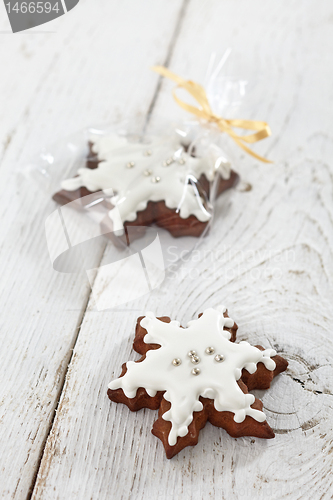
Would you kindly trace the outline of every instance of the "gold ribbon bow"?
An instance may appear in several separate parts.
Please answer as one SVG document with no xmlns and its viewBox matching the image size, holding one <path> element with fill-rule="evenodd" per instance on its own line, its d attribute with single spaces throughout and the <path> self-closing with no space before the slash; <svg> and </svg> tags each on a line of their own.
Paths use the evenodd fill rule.
<svg viewBox="0 0 333 500">
<path fill-rule="evenodd" d="M 177 87 L 173 90 L 173 97 L 177 104 L 185 110 L 200 118 L 217 124 L 220 130 L 226 133 L 234 140 L 236 144 L 249 154 L 259 160 L 266 163 L 272 163 L 271 161 L 264 158 L 251 150 L 246 144 L 252 144 L 270 136 L 271 132 L 269 125 L 265 122 L 261 121 L 234 119 L 225 119 L 218 115 L 214 114 L 211 108 L 204 88 L 198 83 L 188 80 L 182 78 L 162 66 L 154 66 L 152 70 L 167 78 L 171 79 L 177 83 Z M 198 102 L 199 107 L 193 106 L 179 99 L 176 93 L 177 88 L 183 88 Z M 232 127 L 257 131 L 256 133 L 243 136 L 236 133 Z"/>
</svg>

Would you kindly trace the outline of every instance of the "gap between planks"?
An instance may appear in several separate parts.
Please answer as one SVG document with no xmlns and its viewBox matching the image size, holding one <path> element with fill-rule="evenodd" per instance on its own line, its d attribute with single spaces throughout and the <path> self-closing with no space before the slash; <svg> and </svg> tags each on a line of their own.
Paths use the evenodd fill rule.
<svg viewBox="0 0 333 500">
<path fill-rule="evenodd" d="M 74 337 L 72 345 L 70 349 L 71 353 L 68 360 L 66 369 L 63 374 L 58 392 L 55 401 L 55 406 L 51 420 L 41 448 L 37 465 L 27 496 L 27 500 L 31 500 L 33 494 L 41 464 L 43 459 L 46 444 L 52 430 L 63 391 L 74 353 L 75 347 L 80 334 L 81 329 L 92 294 L 92 292 L 97 275 L 98 270 L 94 277 L 81 314 L 79 318 L 76 335 Z M 183 0 L 175 25 L 167 51 L 165 58 L 162 65 L 168 67 L 172 58 L 175 46 L 177 42 L 190 0 Z M 157 83 L 156 88 L 146 114 L 146 118 L 143 127 L 143 131 L 144 133 L 149 123 L 158 98 L 159 93 L 161 89 L 163 76 L 159 76 Z M 103 259 L 107 244 L 106 242 L 97 266 L 98 269 Z"/>
</svg>

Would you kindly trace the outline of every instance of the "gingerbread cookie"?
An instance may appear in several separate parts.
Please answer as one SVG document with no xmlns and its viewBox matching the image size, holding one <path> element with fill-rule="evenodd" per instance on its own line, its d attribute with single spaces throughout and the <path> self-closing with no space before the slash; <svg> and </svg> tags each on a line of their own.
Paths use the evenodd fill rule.
<svg viewBox="0 0 333 500">
<path fill-rule="evenodd" d="M 209 421 L 215 426 L 224 428 L 232 437 L 251 436 L 268 439 L 274 437 L 274 433 L 268 424 L 262 409 L 263 403 L 248 392 L 254 389 L 268 389 L 273 378 L 287 368 L 288 363 L 272 349 L 265 349 L 260 346 L 252 346 L 247 342 L 234 343 L 238 326 L 228 315 L 226 308 L 208 309 L 195 320 L 189 322 L 186 328 L 182 328 L 178 321 L 171 321 L 169 317 L 156 318 L 153 313 L 147 313 L 145 317 L 138 318 L 134 343 L 134 350 L 143 356 L 136 362 L 130 361 L 124 364 L 121 375 L 109 384 L 108 395 L 112 401 L 126 404 L 131 411 L 136 411 L 142 408 L 159 409 L 158 419 L 153 426 L 152 433 L 163 442 L 167 458 L 171 458 L 187 446 L 197 444 L 200 429 Z"/>
<path fill-rule="evenodd" d="M 155 139 L 149 144 L 129 142 L 127 138 L 114 135 L 92 137 L 89 146 L 90 151 L 85 169 L 81 167 L 74 178 L 65 180 L 61 183 L 62 190 L 53 195 L 54 200 L 62 205 L 92 193 L 102 191 L 108 196 L 111 191 L 109 211 L 102 223 L 104 233 L 117 231 L 117 235 L 126 234 L 126 228 L 130 226 L 145 226 L 154 224 L 167 230 L 175 237 L 187 235 L 192 236 L 200 236 L 206 228 L 212 216 L 208 200 L 211 183 L 218 175 L 216 190 L 217 196 L 237 183 L 238 175 L 230 169 L 229 164 L 221 162 L 213 151 L 204 158 L 195 157 L 187 151 L 187 147 L 178 142 L 171 142 L 164 139 Z M 112 210 L 116 206 L 117 211 Z"/>
</svg>

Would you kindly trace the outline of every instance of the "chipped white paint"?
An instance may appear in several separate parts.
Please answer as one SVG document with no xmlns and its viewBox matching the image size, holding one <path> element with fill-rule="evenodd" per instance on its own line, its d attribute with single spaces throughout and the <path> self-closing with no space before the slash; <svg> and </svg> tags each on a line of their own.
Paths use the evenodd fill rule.
<svg viewBox="0 0 333 500">
<path fill-rule="evenodd" d="M 3 35 L 2 61 L 7 70 L 1 81 L 3 155 L 1 167 L 2 275 L 2 350 L 1 377 L 3 392 L 1 403 L 1 492 L 5 498 L 25 498 L 43 454 L 33 494 L 33 499 L 124 499 L 223 498 L 228 500 L 261 498 L 284 499 L 331 498 L 332 478 L 332 342 L 333 150 L 331 91 L 333 6 L 313 0 L 269 2 L 260 0 L 232 2 L 189 0 L 178 37 L 171 41 L 182 3 L 174 0 L 162 8 L 155 2 L 96 2 L 101 8 L 94 10 L 93 3 L 82 0 L 76 10 L 54 23 L 56 35 Z M 125 310 L 95 312 L 92 299 L 84 311 L 89 292 L 85 278 L 53 274 L 42 241 L 42 221 L 54 206 L 33 191 L 17 198 L 12 165 L 41 144 L 93 122 L 101 122 L 126 112 L 143 121 L 158 79 L 146 70 L 151 64 L 164 62 L 168 49 L 172 46 L 171 70 L 203 82 L 208 56 L 214 50 L 223 52 L 230 44 L 234 49 L 228 72 L 257 80 L 251 106 L 244 107 L 243 118 L 267 119 L 275 135 L 255 148 L 275 161 L 274 166 L 260 165 L 230 146 L 236 170 L 253 186 L 250 192 L 230 192 L 221 198 L 213 232 L 182 267 L 173 266 L 165 283 L 151 294 L 130 303 Z M 196 447 L 186 449 L 167 462 L 160 442 L 149 433 L 156 415 L 151 410 L 132 413 L 123 405 L 112 404 L 106 397 L 107 382 L 119 375 L 121 362 L 138 357 L 131 350 L 136 317 L 147 309 L 169 315 L 184 324 L 206 308 L 228 303 L 230 314 L 240 326 L 237 339 L 274 348 L 289 360 L 289 370 L 274 381 L 270 390 L 260 394 L 268 421 L 277 437 L 269 442 L 250 438 L 232 439 L 223 431 L 207 424 Z M 171 83 L 164 81 L 151 117 L 181 115 L 170 99 Z M 82 323 L 55 419 L 43 450 L 62 382 L 81 319 Z M 98 272 L 94 287 L 95 296 L 102 293 L 103 279 Z M 21 88 L 21 74 L 25 75 L 25 89 Z"/>
</svg>

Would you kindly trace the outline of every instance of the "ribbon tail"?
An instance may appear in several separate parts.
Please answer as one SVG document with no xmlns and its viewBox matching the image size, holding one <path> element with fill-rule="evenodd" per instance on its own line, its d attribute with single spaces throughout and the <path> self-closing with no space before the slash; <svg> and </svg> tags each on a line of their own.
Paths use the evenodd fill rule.
<svg viewBox="0 0 333 500">
<path fill-rule="evenodd" d="M 264 139 L 271 135 L 271 131 L 269 125 L 265 122 L 250 120 L 232 119 L 228 119 L 230 120 L 225 120 L 230 127 L 246 129 L 247 130 L 256 130 L 256 133 L 245 136 L 241 136 L 243 141 L 250 143 L 254 143 Z"/>
<path fill-rule="evenodd" d="M 229 135 L 236 143 L 241 148 L 250 155 L 255 158 L 262 162 L 267 163 L 273 163 L 272 161 L 265 158 L 261 156 L 253 151 L 248 147 L 244 144 L 238 139 L 230 135 Z"/>
<path fill-rule="evenodd" d="M 184 81 L 185 80 L 174 73 L 170 71 L 170 70 L 163 66 L 154 66 L 150 69 L 155 72 L 161 75 L 174 81 L 179 85 L 183 83 Z"/>
</svg>

